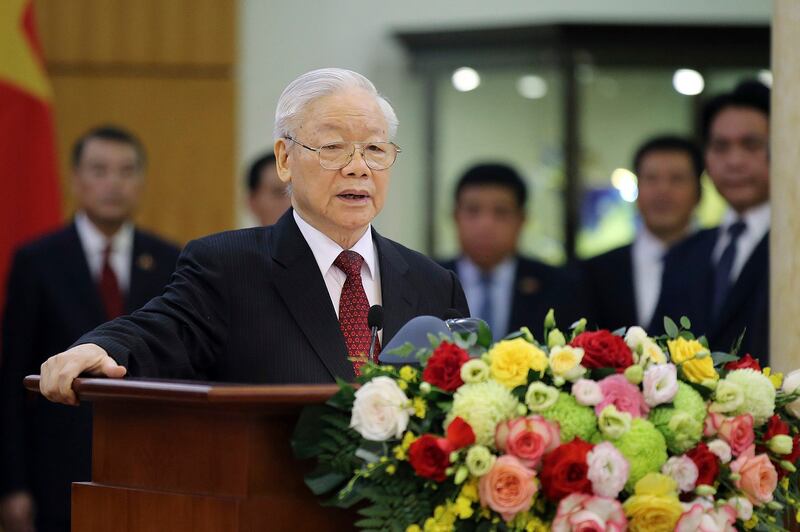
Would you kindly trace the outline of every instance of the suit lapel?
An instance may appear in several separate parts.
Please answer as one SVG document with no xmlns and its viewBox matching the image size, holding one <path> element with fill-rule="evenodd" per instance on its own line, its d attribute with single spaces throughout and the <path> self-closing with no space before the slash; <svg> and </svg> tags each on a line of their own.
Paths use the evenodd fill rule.
<svg viewBox="0 0 800 532">
<path fill-rule="evenodd" d="M 61 255 L 62 260 L 59 267 L 70 280 L 64 285 L 71 288 L 75 295 L 75 300 L 79 306 L 92 315 L 94 322 L 101 323 L 107 320 L 106 314 L 96 286 L 92 277 L 76 227 L 73 222 L 65 231 Z"/>
<path fill-rule="evenodd" d="M 276 288 L 298 326 L 310 343 L 316 354 L 333 377 L 338 377 L 353 381 L 354 375 L 352 364 L 349 360 L 344 338 L 323 278 L 311 250 L 294 221 L 292 208 L 280 218 L 273 229 L 271 251 L 273 262 L 272 274 Z"/>
<path fill-rule="evenodd" d="M 154 293 L 158 293 L 158 287 L 153 286 L 155 275 L 159 266 L 150 248 L 140 232 L 137 229 L 134 233 L 133 246 L 131 258 L 131 271 L 129 291 L 125 296 L 126 312 L 130 313 L 142 307 Z"/>
<path fill-rule="evenodd" d="M 408 278 L 409 266 L 392 242 L 381 236 L 373 228 L 373 238 L 376 244 L 380 268 L 382 305 L 384 310 L 383 345 L 386 345 L 402 326 L 417 315 L 416 309 L 419 295 Z"/>
<path fill-rule="evenodd" d="M 712 329 L 715 333 L 724 328 L 725 324 L 732 318 L 734 313 L 743 306 L 759 282 L 763 280 L 768 267 L 769 234 L 766 234 L 755 248 L 729 292 L 723 305 L 719 319 L 712 325 Z"/>
</svg>

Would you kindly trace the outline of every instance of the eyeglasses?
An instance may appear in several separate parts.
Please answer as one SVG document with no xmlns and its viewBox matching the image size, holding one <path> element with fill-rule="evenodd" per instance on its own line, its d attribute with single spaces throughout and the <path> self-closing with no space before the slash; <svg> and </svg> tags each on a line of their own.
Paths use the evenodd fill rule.
<svg viewBox="0 0 800 532">
<path fill-rule="evenodd" d="M 323 145 L 318 148 L 313 148 L 298 141 L 291 137 L 287 136 L 285 138 L 305 148 L 318 154 L 319 163 L 324 169 L 333 170 L 340 170 L 350 163 L 357 148 L 369 168 L 373 170 L 384 170 L 392 166 L 396 160 L 398 154 L 402 151 L 400 147 L 391 142 L 374 142 L 370 143 L 338 142 Z"/>
</svg>

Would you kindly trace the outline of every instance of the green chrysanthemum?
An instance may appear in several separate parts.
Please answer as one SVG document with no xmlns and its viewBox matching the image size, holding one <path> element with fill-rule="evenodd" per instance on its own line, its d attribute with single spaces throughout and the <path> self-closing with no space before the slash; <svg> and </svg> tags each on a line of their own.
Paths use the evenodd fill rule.
<svg viewBox="0 0 800 532">
<path fill-rule="evenodd" d="M 445 429 L 455 417 L 461 417 L 470 425 L 476 435 L 476 443 L 494 449 L 495 445 L 494 437 L 497 424 L 515 417 L 519 402 L 505 386 L 493 380 L 483 382 L 463 385 L 455 392 L 451 410 L 447 416 L 444 425 Z"/>
<path fill-rule="evenodd" d="M 765 423 L 773 415 L 775 406 L 775 389 L 770 379 L 758 371 L 750 369 L 739 369 L 730 372 L 724 379 L 739 385 L 744 390 L 744 399 L 740 407 L 733 411 L 731 415 L 738 415 L 749 413 L 753 415 L 754 421 L 754 426 L 758 427 Z"/>
<path fill-rule="evenodd" d="M 562 444 L 572 441 L 575 437 L 579 437 L 585 441 L 590 441 L 597 431 L 597 418 L 592 408 L 578 404 L 576 400 L 572 395 L 565 392 L 560 392 L 556 402 L 552 407 L 538 413 L 544 417 L 559 423 Z"/>
<path fill-rule="evenodd" d="M 671 406 L 665 405 L 654 408 L 649 415 L 649 419 L 653 424 L 663 435 L 670 451 L 676 454 L 680 454 L 694 447 L 702 438 L 704 421 L 706 414 L 706 405 L 699 393 L 686 383 L 678 381 L 678 391 L 674 398 Z"/>
<path fill-rule="evenodd" d="M 626 490 L 633 494 L 636 482 L 650 472 L 659 472 L 667 459 L 666 443 L 663 435 L 648 421 L 641 418 L 634 418 L 630 429 L 626 434 L 615 440 L 610 440 L 629 462 L 630 468 Z"/>
</svg>

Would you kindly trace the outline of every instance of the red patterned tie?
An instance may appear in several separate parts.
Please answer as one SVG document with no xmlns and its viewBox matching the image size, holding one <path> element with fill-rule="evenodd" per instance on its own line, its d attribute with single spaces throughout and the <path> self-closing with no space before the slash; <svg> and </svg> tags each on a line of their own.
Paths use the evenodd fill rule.
<svg viewBox="0 0 800 532">
<path fill-rule="evenodd" d="M 116 275 L 110 265 L 109 261 L 111 250 L 111 246 L 107 245 L 103 253 L 103 261 L 99 285 L 100 294 L 106 313 L 108 319 L 111 320 L 124 314 L 124 303 Z"/>
<path fill-rule="evenodd" d="M 342 289 L 339 307 L 339 318 L 341 330 L 344 336 L 349 356 L 352 360 L 356 376 L 360 375 L 360 368 L 367 359 L 370 343 L 370 331 L 367 320 L 369 309 L 369 302 L 362 283 L 361 274 L 361 268 L 364 261 L 363 257 L 357 253 L 349 250 L 341 252 L 334 262 L 335 266 L 345 273 L 347 277 Z M 375 357 L 380 352 L 380 343 L 376 340 Z"/>
</svg>

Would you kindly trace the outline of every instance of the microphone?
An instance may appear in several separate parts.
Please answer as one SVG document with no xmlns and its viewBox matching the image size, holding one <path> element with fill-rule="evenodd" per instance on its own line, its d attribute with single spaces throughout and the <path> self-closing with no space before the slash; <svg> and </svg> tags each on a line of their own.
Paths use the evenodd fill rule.
<svg viewBox="0 0 800 532">
<path fill-rule="evenodd" d="M 383 308 L 379 305 L 374 305 L 369 308 L 367 319 L 368 325 L 371 331 L 369 354 L 369 360 L 373 360 L 377 339 L 378 332 L 383 326 Z"/>
<path fill-rule="evenodd" d="M 389 354 L 393 350 L 401 347 L 408 343 L 412 344 L 416 350 L 431 346 L 427 336 L 431 334 L 438 336 L 440 333 L 450 337 L 450 330 L 441 318 L 427 316 L 417 316 L 406 323 L 388 343 L 382 350 L 378 358 L 380 363 L 389 364 L 420 364 L 414 357 L 407 357 L 395 354 Z"/>
</svg>

